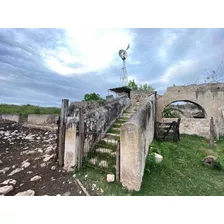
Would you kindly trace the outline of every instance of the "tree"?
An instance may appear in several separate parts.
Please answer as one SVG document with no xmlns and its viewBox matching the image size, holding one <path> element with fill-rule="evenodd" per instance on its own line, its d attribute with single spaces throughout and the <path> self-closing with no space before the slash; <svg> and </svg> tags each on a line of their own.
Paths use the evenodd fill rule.
<svg viewBox="0 0 224 224">
<path fill-rule="evenodd" d="M 97 101 L 95 100 L 100 101 L 100 103 L 104 105 L 106 101 L 105 99 L 101 98 L 99 94 L 93 93 L 89 93 L 91 94 L 85 94 L 84 96 L 84 100 L 82 101 Z"/>
<path fill-rule="evenodd" d="M 142 85 L 140 84 L 139 86 L 136 84 L 134 78 L 131 82 L 131 79 L 128 84 L 128 87 L 133 90 L 146 91 L 148 90 L 155 91 L 155 89 L 149 85 L 145 83 L 146 84 Z"/>
<path fill-rule="evenodd" d="M 85 94 L 84 99 L 84 101 L 98 100 L 102 99 L 99 94 L 93 93 L 89 94 Z"/>
<path fill-rule="evenodd" d="M 134 78 L 132 82 L 131 79 L 128 84 L 128 87 L 132 90 L 137 90 L 138 88 L 137 83 L 136 85 Z"/>
<path fill-rule="evenodd" d="M 215 83 L 219 83 L 219 82 L 223 81 L 223 75 L 219 73 L 220 69 L 223 64 L 223 62 L 221 62 L 217 68 L 216 71 L 209 69 L 205 69 L 206 74 L 207 76 L 205 82 Z"/>
</svg>

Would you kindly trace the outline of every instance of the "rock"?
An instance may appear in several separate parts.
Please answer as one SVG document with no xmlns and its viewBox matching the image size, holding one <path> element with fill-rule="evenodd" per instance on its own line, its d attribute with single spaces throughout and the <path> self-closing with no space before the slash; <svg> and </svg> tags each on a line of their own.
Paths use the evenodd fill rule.
<svg viewBox="0 0 224 224">
<path fill-rule="evenodd" d="M 34 176 L 34 177 L 29 180 L 31 181 L 36 181 L 41 179 L 41 176 Z"/>
<path fill-rule="evenodd" d="M 9 184 L 14 185 L 18 182 L 16 180 L 12 179 L 8 179 L 6 180 L 0 184 L 8 185 Z"/>
<path fill-rule="evenodd" d="M 72 193 L 71 192 L 67 192 L 62 195 L 63 196 L 68 196 Z"/>
<path fill-rule="evenodd" d="M 0 195 L 5 195 L 11 191 L 13 190 L 13 186 L 11 185 L 8 186 L 0 187 Z"/>
<path fill-rule="evenodd" d="M 55 170 L 56 168 L 56 166 L 52 166 L 51 169 L 51 170 Z"/>
<path fill-rule="evenodd" d="M 115 178 L 115 175 L 113 174 L 107 174 L 107 182 L 114 182 Z"/>
<path fill-rule="evenodd" d="M 158 163 L 162 162 L 163 158 L 160 154 L 154 153 L 155 155 L 155 162 Z"/>
<path fill-rule="evenodd" d="M 35 135 L 29 134 L 24 138 L 27 140 L 33 140 Z"/>
<path fill-rule="evenodd" d="M 208 156 L 204 158 L 203 163 L 206 165 L 208 165 L 212 167 L 215 165 L 216 157 L 214 156 Z"/>
<path fill-rule="evenodd" d="M 25 160 L 22 164 L 21 168 L 22 166 L 22 168 L 26 168 L 30 166 L 30 163 L 29 162 L 25 162 Z"/>
<path fill-rule="evenodd" d="M 51 179 L 52 181 L 57 180 L 53 177 L 51 177 Z"/>
<path fill-rule="evenodd" d="M 3 164 L 3 163 L 0 159 L 0 165 Z"/>
<path fill-rule="evenodd" d="M 38 140 L 40 140 L 40 137 L 35 138 Z"/>
<path fill-rule="evenodd" d="M 59 194 L 55 195 L 58 196 L 62 196 Z"/>
<path fill-rule="evenodd" d="M 14 165 L 13 164 L 12 169 L 15 169 L 16 166 Z"/>
<path fill-rule="evenodd" d="M 10 171 L 10 167 L 5 167 L 4 169 L 0 170 L 0 173 L 5 174 L 9 169 Z"/>
<path fill-rule="evenodd" d="M 17 173 L 22 171 L 24 168 L 18 168 L 14 170 L 7 176 L 11 176 Z"/>
<path fill-rule="evenodd" d="M 79 191 L 79 194 L 82 194 L 82 191 Z"/>
<path fill-rule="evenodd" d="M 47 164 L 43 163 L 39 165 L 42 167 L 42 168 L 47 166 L 45 165 Z"/>
<path fill-rule="evenodd" d="M 76 178 L 76 174 L 75 175 L 74 173 L 73 178 Z"/>
<path fill-rule="evenodd" d="M 35 195 L 35 191 L 29 189 L 29 190 L 17 193 L 15 196 L 34 196 Z"/>
<path fill-rule="evenodd" d="M 54 157 L 54 155 L 50 155 L 46 156 L 43 160 L 45 162 L 49 161 L 50 159 Z"/>
<path fill-rule="evenodd" d="M 38 150 L 39 153 L 43 153 L 43 150 L 42 149 L 38 149 Z"/>
<path fill-rule="evenodd" d="M 32 171 L 28 171 L 27 174 L 32 174 L 34 172 Z"/>
</svg>

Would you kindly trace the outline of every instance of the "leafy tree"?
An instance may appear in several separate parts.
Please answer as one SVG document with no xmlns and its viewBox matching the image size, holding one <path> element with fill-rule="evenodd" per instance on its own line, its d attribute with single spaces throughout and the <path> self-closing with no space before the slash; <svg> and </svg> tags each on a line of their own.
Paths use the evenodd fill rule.
<svg viewBox="0 0 224 224">
<path fill-rule="evenodd" d="M 145 91 L 149 90 L 153 91 L 156 90 L 149 85 L 145 83 L 146 84 L 142 85 L 140 84 L 139 86 L 136 84 L 134 78 L 131 82 L 131 79 L 128 84 L 128 87 L 133 90 Z"/>
<path fill-rule="evenodd" d="M 131 79 L 128 84 L 128 87 L 132 90 L 137 90 L 138 88 L 137 83 L 136 85 L 134 78 L 131 82 Z"/>
<path fill-rule="evenodd" d="M 85 94 L 84 96 L 84 100 L 82 101 L 93 101 L 97 100 L 101 102 L 103 104 L 107 101 L 99 96 L 101 95 L 95 93 L 91 93 L 89 94 Z"/>
</svg>

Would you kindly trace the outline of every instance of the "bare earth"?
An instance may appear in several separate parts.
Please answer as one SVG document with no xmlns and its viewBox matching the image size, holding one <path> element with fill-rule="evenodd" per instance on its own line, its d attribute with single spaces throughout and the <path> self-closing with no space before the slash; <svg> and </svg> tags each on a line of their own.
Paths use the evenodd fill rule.
<svg viewBox="0 0 224 224">
<path fill-rule="evenodd" d="M 63 195 L 74 195 L 81 196 L 85 195 L 81 188 L 74 180 L 72 173 L 68 173 L 58 166 L 55 161 L 56 137 L 55 131 L 49 131 L 38 129 L 23 127 L 22 125 L 13 122 L 0 120 L 0 189 L 5 186 L 9 185 L 13 186 L 14 189 L 4 195 L 11 196 L 15 195 L 20 192 L 31 190 L 35 191 L 35 195 L 38 196 L 45 195 L 54 196 L 58 194 Z M 10 183 L 6 184 L 2 183 L 8 179 L 12 179 L 16 181 L 15 185 Z M 36 176 L 40 176 L 41 179 L 33 181 L 30 179 Z M 9 174 L 13 171 L 20 171 L 11 175 Z"/>
</svg>

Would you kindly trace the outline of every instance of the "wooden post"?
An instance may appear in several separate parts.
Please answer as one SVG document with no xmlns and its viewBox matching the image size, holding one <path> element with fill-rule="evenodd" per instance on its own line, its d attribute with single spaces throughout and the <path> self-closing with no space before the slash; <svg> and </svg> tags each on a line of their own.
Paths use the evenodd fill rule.
<svg viewBox="0 0 224 224">
<path fill-rule="evenodd" d="M 116 181 L 119 182 L 120 182 L 120 140 L 117 141 L 116 156 Z"/>
<path fill-rule="evenodd" d="M 157 91 L 155 91 L 155 116 L 154 120 L 155 118 L 154 123 L 154 138 L 157 139 L 157 115 L 156 117 L 157 113 Z"/>
<path fill-rule="evenodd" d="M 84 109 L 80 108 L 79 113 L 79 143 L 78 158 L 78 169 L 82 168 L 83 157 L 84 149 L 84 123 L 83 110 Z"/>
<path fill-rule="evenodd" d="M 216 119 L 215 122 L 215 128 L 216 132 L 215 130 L 216 134 L 216 140 L 219 140 L 220 135 L 219 124 L 218 119 Z"/>
<path fill-rule="evenodd" d="M 63 99 L 62 102 L 61 112 L 60 119 L 59 129 L 58 150 L 58 154 L 59 166 L 61 166 L 61 168 L 64 164 L 64 159 L 65 141 L 65 136 L 66 126 L 65 121 L 66 123 L 66 118 L 68 110 L 68 106 L 69 100 L 67 99 Z"/>
<path fill-rule="evenodd" d="M 214 121 L 213 117 L 211 117 L 210 122 L 210 147 L 213 148 L 214 148 L 214 138 L 215 134 L 214 129 Z"/>
</svg>

